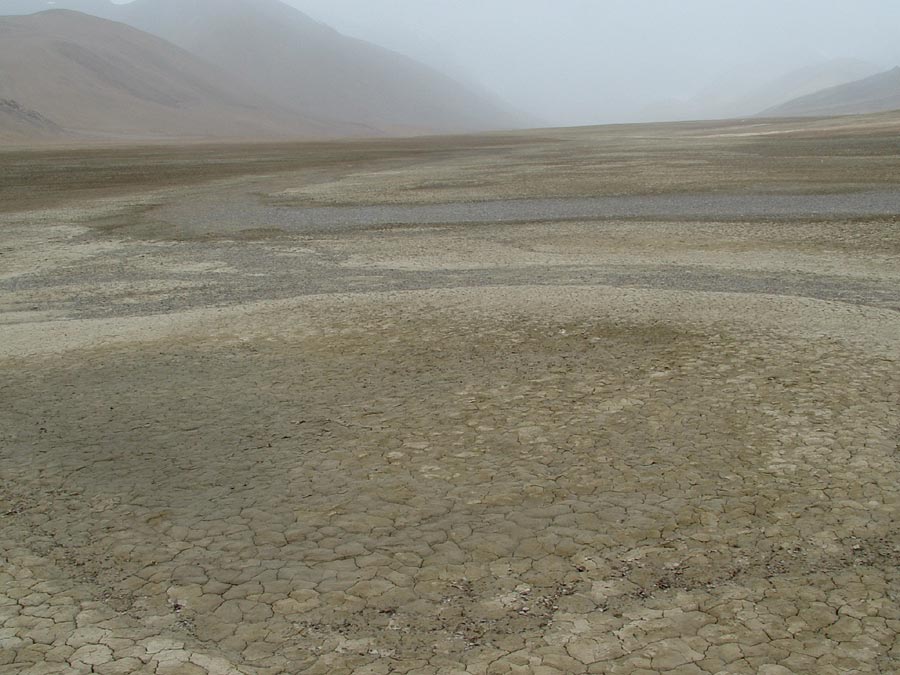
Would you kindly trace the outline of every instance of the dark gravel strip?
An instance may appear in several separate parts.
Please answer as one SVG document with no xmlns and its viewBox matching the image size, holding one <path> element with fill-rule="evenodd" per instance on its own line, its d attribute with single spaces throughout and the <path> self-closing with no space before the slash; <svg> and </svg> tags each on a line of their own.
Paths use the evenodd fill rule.
<svg viewBox="0 0 900 675">
<path fill-rule="evenodd" d="M 733 220 L 767 218 L 822 218 L 887 216 L 900 215 L 900 192 L 892 191 L 818 195 L 708 195 L 693 194 L 561 199 L 535 199 L 453 203 L 426 205 L 385 205 L 318 207 L 292 207 L 255 204 L 247 200 L 206 205 L 190 219 L 177 218 L 179 226 L 191 234 L 220 233 L 272 228 L 305 234 L 361 230 L 382 226 L 554 221 L 558 220 L 646 218 L 690 218 L 700 220 Z"/>
</svg>

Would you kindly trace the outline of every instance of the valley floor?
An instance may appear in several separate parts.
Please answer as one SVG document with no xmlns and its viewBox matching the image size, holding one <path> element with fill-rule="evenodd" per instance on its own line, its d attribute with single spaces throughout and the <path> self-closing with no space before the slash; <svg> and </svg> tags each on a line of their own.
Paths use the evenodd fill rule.
<svg viewBox="0 0 900 675">
<path fill-rule="evenodd" d="M 900 250 L 897 118 L 880 116 L 856 120 L 631 127 L 533 132 L 502 136 L 286 146 L 72 149 L 6 152 L 0 172 L 0 673 L 310 674 L 611 673 L 888 673 L 900 670 Z M 653 203 L 650 214 L 609 207 Z"/>
</svg>

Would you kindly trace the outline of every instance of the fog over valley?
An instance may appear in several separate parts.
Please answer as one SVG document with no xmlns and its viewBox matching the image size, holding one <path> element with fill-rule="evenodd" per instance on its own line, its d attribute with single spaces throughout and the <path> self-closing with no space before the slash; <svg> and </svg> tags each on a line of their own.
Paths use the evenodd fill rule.
<svg viewBox="0 0 900 675">
<path fill-rule="evenodd" d="M 244 59 L 239 49 L 220 49 L 209 42 L 213 36 L 224 37 L 230 29 L 212 27 L 253 8 L 269 17 L 278 0 L 217 0 L 111 2 L 107 0 L 0 0 L 0 14 L 25 14 L 52 8 L 67 8 L 123 22 L 168 40 L 227 70 L 237 70 L 246 79 L 271 81 L 296 72 L 295 82 L 284 80 L 267 93 L 283 100 L 282 92 L 302 89 L 332 100 L 306 101 L 305 113 L 321 124 L 337 117 L 338 126 L 409 132 L 476 128 L 585 125 L 608 123 L 730 118 L 755 115 L 825 90 L 887 72 L 900 64 L 900 43 L 894 34 L 900 22 L 900 4 L 887 0 L 799 0 L 750 2 L 634 0 L 456 0 L 283 0 L 316 21 L 345 35 L 399 53 L 461 83 L 468 94 L 450 93 L 455 87 L 432 80 L 423 87 L 423 71 L 394 88 L 380 85 L 382 75 L 398 68 L 371 58 L 337 57 L 337 61 L 318 58 L 320 41 L 281 35 L 295 46 L 286 50 L 259 34 L 270 53 L 265 59 Z M 413 79 L 428 101 L 452 108 L 452 100 L 474 112 L 464 120 L 451 111 L 416 124 L 410 107 L 403 115 L 385 105 L 376 113 L 357 114 L 341 88 L 349 83 L 329 65 L 344 73 L 356 72 L 360 80 L 352 86 L 373 101 L 380 90 L 385 97 L 406 98 Z M 840 98 L 828 109 L 870 112 L 872 93 L 864 106 Z M 822 108 L 791 105 L 782 110 L 802 115 Z M 380 69 L 380 75 L 365 74 L 361 62 Z M 311 77 L 332 91 L 306 86 Z M 467 104 L 469 93 L 480 101 Z M 327 48 L 333 58 L 341 49 Z M 884 98 L 878 88 L 873 99 Z"/>
<path fill-rule="evenodd" d="M 788 100 L 767 100 L 761 90 L 799 70 L 822 69 L 810 86 L 823 88 L 900 66 L 900 42 L 895 38 L 900 21 L 900 4 L 889 0 L 760 0 L 753 2 L 710 0 L 485 0 L 339 0 L 290 0 L 291 4 L 346 33 L 404 52 L 454 75 L 479 83 L 518 109 L 554 125 L 566 125 L 748 115 Z"/>
</svg>

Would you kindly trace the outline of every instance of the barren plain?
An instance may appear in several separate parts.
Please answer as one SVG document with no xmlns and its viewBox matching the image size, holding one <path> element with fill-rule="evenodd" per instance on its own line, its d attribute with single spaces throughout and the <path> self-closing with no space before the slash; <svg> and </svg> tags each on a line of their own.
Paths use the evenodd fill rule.
<svg viewBox="0 0 900 675">
<path fill-rule="evenodd" d="M 465 137 L 307 144 L 0 150 L 0 670 L 5 674 L 326 675 L 650 674 L 897 673 L 900 669 L 900 114 L 843 119 L 610 127 Z"/>
</svg>

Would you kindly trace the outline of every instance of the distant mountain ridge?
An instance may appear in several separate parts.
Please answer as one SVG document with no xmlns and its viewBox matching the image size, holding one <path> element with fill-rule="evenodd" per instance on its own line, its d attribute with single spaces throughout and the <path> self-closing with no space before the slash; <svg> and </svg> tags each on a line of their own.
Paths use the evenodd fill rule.
<svg viewBox="0 0 900 675">
<path fill-rule="evenodd" d="M 0 19 L 0 72 L 11 74 L 0 81 L 0 95 L 55 121 L 59 126 L 82 133 L 107 135 L 241 137 L 397 135 L 478 131 L 522 126 L 520 121 L 494 101 L 409 58 L 341 34 L 277 0 L 139 0 L 121 6 L 105 0 L 61 0 L 52 6 L 88 11 L 89 15 L 61 9 L 45 11 L 49 3 L 39 0 L 5 0 L 0 12 L 40 14 Z M 92 111 L 91 100 L 106 102 Z"/>
<path fill-rule="evenodd" d="M 52 129 L 55 136 L 65 131 L 73 137 L 114 139 L 121 138 L 151 139 L 155 138 L 245 136 L 270 137 L 324 133 L 335 130 L 290 112 L 280 110 L 251 88 L 237 85 L 226 73 L 171 44 L 123 24 L 68 10 L 52 10 L 32 15 L 0 18 L 0 98 L 15 103 L 6 106 L 9 117 L 16 112 L 18 134 L 24 133 L 26 122 L 39 137 Z M 13 124 L 7 119 L 8 134 Z"/>
<path fill-rule="evenodd" d="M 814 93 L 794 99 L 783 104 L 767 109 L 761 113 L 762 116 L 773 117 L 835 116 L 840 115 L 863 114 L 900 110 L 900 66 L 891 70 L 849 83 L 824 89 Z"/>
<path fill-rule="evenodd" d="M 874 64 L 854 59 L 835 59 L 805 66 L 775 77 L 765 76 L 750 65 L 732 71 L 718 78 L 687 100 L 662 102 L 648 108 L 645 113 L 649 120 L 697 119 L 722 119 L 755 116 L 760 111 L 826 88 L 854 81 L 878 73 L 879 67 Z"/>
<path fill-rule="evenodd" d="M 253 83 L 278 103 L 324 120 L 339 120 L 390 132 L 464 131 L 516 126 L 517 121 L 497 105 L 468 90 L 455 81 L 407 57 L 360 40 L 347 37 L 278 0 L 136 0 L 130 4 L 117 6 L 121 21 L 169 41 Z"/>
</svg>

